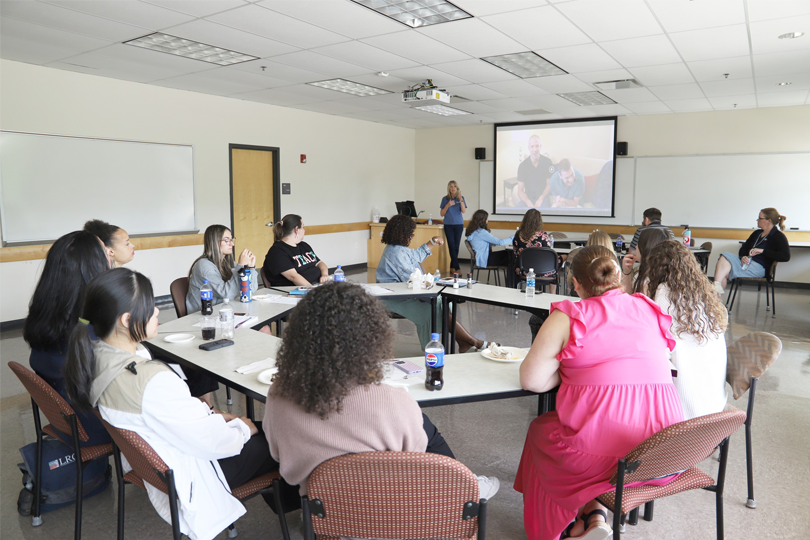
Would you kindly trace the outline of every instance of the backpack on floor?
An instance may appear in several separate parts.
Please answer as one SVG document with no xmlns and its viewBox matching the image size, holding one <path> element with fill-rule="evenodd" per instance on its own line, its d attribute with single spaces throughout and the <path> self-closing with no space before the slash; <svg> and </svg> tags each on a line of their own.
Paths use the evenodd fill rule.
<svg viewBox="0 0 810 540">
<path fill-rule="evenodd" d="M 51 437 L 44 437 L 42 442 L 41 505 L 41 512 L 45 513 L 74 503 L 76 498 L 76 459 L 73 449 L 59 440 Z M 17 465 L 23 474 L 23 487 L 18 498 L 18 511 L 21 515 L 28 516 L 33 512 L 36 451 L 35 441 L 19 449 L 24 462 Z M 108 458 L 100 458 L 86 463 L 83 473 L 83 498 L 86 499 L 104 491 L 110 483 L 111 469 Z"/>
</svg>

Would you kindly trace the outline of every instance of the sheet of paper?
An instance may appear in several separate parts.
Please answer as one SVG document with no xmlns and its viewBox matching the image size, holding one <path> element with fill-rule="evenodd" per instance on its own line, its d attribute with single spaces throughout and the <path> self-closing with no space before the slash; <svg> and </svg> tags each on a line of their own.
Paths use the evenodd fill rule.
<svg viewBox="0 0 810 540">
<path fill-rule="evenodd" d="M 234 318 L 234 327 L 238 326 L 246 321 L 253 319 L 257 320 L 259 318 L 248 315 L 247 316 L 235 315 Z M 217 329 L 222 327 L 219 320 L 217 317 L 216 324 Z M 201 327 L 201 321 L 199 321 L 192 326 Z M 246 324 L 249 326 L 249 323 L 242 324 L 244 328 Z"/>
<path fill-rule="evenodd" d="M 394 291 L 381 285 L 365 284 L 360 284 L 368 293 L 374 296 L 392 294 Z"/>
</svg>

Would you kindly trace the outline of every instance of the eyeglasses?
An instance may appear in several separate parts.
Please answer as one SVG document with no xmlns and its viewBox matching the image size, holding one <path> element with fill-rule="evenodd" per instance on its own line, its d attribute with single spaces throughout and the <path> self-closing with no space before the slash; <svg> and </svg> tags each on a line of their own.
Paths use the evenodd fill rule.
<svg viewBox="0 0 810 540">
<path fill-rule="evenodd" d="M 235 238 L 224 238 L 220 241 L 223 243 L 233 245 L 235 244 Z"/>
<path fill-rule="evenodd" d="M 757 221 L 763 220 L 767 220 L 767 218 L 765 217 L 759 217 L 758 216 Z"/>
</svg>

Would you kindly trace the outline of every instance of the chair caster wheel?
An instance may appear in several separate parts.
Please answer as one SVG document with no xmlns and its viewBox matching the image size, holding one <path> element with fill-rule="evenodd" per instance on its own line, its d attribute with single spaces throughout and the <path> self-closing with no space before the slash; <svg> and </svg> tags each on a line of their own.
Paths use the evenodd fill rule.
<svg viewBox="0 0 810 540">
<path fill-rule="evenodd" d="M 746 507 L 752 509 L 756 509 L 757 505 L 754 499 L 748 499 L 746 503 Z"/>
<path fill-rule="evenodd" d="M 32 526 L 35 527 L 41 526 L 43 522 L 41 516 L 36 516 L 32 518 Z"/>
<path fill-rule="evenodd" d="M 234 405 L 233 404 L 233 400 L 231 399 L 227 399 L 226 402 L 228 406 Z"/>
<path fill-rule="evenodd" d="M 238 535 L 238 531 L 237 531 L 235 526 L 232 526 L 234 527 L 228 529 L 227 535 L 229 539 L 232 539 L 237 537 Z"/>
</svg>

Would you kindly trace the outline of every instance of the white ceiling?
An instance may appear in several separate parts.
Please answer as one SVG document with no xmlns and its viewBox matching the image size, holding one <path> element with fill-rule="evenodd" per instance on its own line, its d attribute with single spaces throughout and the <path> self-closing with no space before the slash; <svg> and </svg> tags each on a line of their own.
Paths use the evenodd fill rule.
<svg viewBox="0 0 810 540">
<path fill-rule="evenodd" d="M 768 107 L 810 104 L 810 0 L 454 0 L 456 5 L 472 14 L 473 18 L 413 29 L 348 0 L 0 0 L 0 57 L 54 68 L 414 128 L 424 128 L 515 121 Z M 122 44 L 122 42 L 158 31 L 262 58 L 227 68 Z M 452 106 L 473 114 L 447 118 L 415 109 L 401 103 L 401 91 L 428 78 L 455 96 Z M 533 50 L 570 74 L 521 80 L 479 58 Z M 645 88 L 602 91 L 618 104 L 580 107 L 554 94 L 595 90 L 594 82 L 635 77 Z M 390 95 L 361 98 L 305 84 L 337 77 L 393 91 Z M 801 30 L 808 35 L 792 40 L 779 40 L 778 35 Z M 520 115 L 520 111 L 547 110 L 549 114 Z"/>
</svg>

